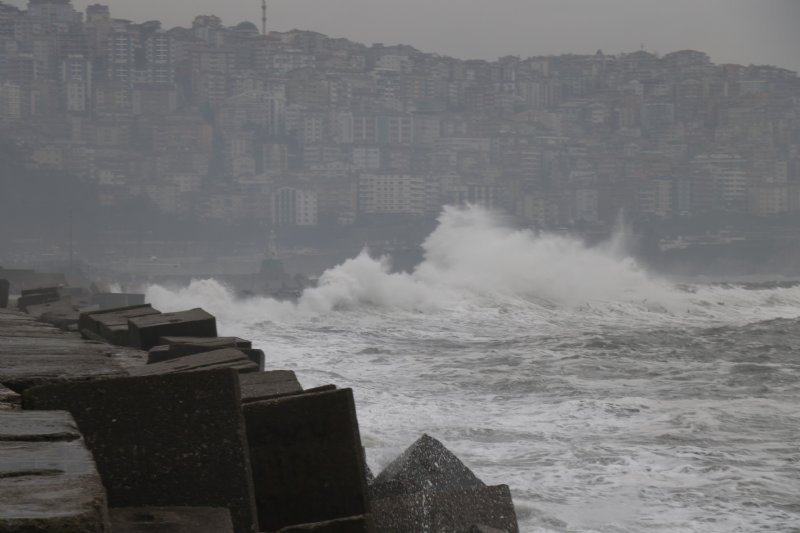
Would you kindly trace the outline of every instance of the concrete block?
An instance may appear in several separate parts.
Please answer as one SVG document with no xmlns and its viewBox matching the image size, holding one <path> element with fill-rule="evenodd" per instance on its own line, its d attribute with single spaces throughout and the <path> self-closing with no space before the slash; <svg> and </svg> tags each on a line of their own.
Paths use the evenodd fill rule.
<svg viewBox="0 0 800 533">
<path fill-rule="evenodd" d="M 265 369 L 265 362 L 266 358 L 263 350 L 257 349 L 250 349 L 244 348 L 240 349 L 248 358 L 251 361 L 256 364 L 259 372 L 263 372 Z"/>
<path fill-rule="evenodd" d="M 415 493 L 423 490 L 441 491 L 453 488 L 483 487 L 484 483 L 451 452 L 440 442 L 434 438 L 424 434 L 381 472 L 370 486 L 372 499 Z"/>
<path fill-rule="evenodd" d="M 427 531 L 463 533 L 469 532 L 476 523 L 510 533 L 518 533 L 519 529 L 509 488 L 505 485 L 455 489 L 440 492 L 432 491 L 423 491 L 412 494 L 385 498 L 372 501 L 372 514 L 376 531 L 391 533 Z"/>
<path fill-rule="evenodd" d="M 99 533 L 105 531 L 108 518 L 105 493 L 92 458 L 70 414 L 66 412 L 52 412 L 0 411 L 0 532 L 73 533 Z"/>
<path fill-rule="evenodd" d="M 350 517 L 328 521 L 288 526 L 278 531 L 277 533 L 372 533 L 370 518 L 367 514 L 362 516 Z"/>
<path fill-rule="evenodd" d="M 10 284 L 9 280 L 5 279 L 0 279 L 0 308 L 6 308 L 8 307 L 10 291 Z"/>
<path fill-rule="evenodd" d="M 130 331 L 131 346 L 141 349 L 147 350 L 159 344 L 159 338 L 165 336 L 184 336 L 213 337 L 217 336 L 216 320 L 214 316 L 199 308 L 180 312 L 130 318 L 128 324 Z"/>
<path fill-rule="evenodd" d="M 149 349 L 148 363 L 154 363 L 185 356 L 225 348 L 252 349 L 252 344 L 248 341 L 234 337 L 170 337 L 168 336 L 159 338 L 159 344 Z"/>
<path fill-rule="evenodd" d="M 187 356 L 135 368 L 128 370 L 131 376 L 147 376 L 199 371 L 220 368 L 232 368 L 241 373 L 258 372 L 258 366 L 254 363 L 241 351 L 234 348 L 226 348 Z"/>
<path fill-rule="evenodd" d="M 124 375 L 124 371 L 114 356 L 114 349 L 108 346 L 86 342 L 72 335 L 40 322 L 25 314 L 6 310 L 0 310 L 0 383 L 18 393 L 29 387 L 46 383 L 96 379 Z"/>
<path fill-rule="evenodd" d="M 369 510 L 364 469 L 364 464 L 352 390 L 342 389 L 327 392 L 294 395 L 246 404 L 243 407 L 253 470 L 259 521 L 263 530 L 272 531 L 292 525 L 318 522 L 367 514 Z"/>
<path fill-rule="evenodd" d="M 111 309 L 87 311 L 81 313 L 79 324 L 81 330 L 89 330 L 99 334 L 98 321 L 103 315 L 115 315 L 125 317 L 127 322 L 127 316 L 140 316 L 140 313 L 147 314 L 152 314 L 161 312 L 152 308 L 150 304 L 129 306 Z"/>
<path fill-rule="evenodd" d="M 110 510 L 111 529 L 109 533 L 151 533 L 155 532 L 174 533 L 233 533 L 233 526 L 229 510 L 225 508 L 185 507 L 144 507 L 142 508 L 115 508 Z"/>
<path fill-rule="evenodd" d="M 62 298 L 58 287 L 54 286 L 55 287 L 45 287 L 33 289 L 22 290 L 19 298 L 17 301 L 17 307 L 26 313 L 29 306 L 59 301 Z"/>
<path fill-rule="evenodd" d="M 253 496 L 252 480 L 244 433 L 237 373 L 230 368 L 210 371 L 127 378 L 37 387 L 27 390 L 23 396 L 23 406 L 27 409 L 65 409 L 72 413 L 94 456 L 111 506 L 116 507 L 181 506 L 222 507 L 230 509 L 236 533 L 253 533 L 258 531 Z"/>
<path fill-rule="evenodd" d="M 165 336 L 159 338 L 159 344 L 175 346 L 215 346 L 220 348 L 225 347 L 229 347 L 229 343 L 233 343 L 233 347 L 240 348 L 252 348 L 251 341 L 235 337 L 199 337 L 177 336 Z M 218 345 L 214 343 L 222 343 L 225 345 Z"/>
<path fill-rule="evenodd" d="M 100 309 L 109 309 L 132 306 L 145 304 L 145 294 L 123 293 L 96 293 L 91 296 L 91 302 L 99 306 Z"/>
<path fill-rule="evenodd" d="M 301 393 L 303 390 L 294 372 L 289 370 L 274 370 L 276 371 L 259 372 L 240 375 L 241 398 L 243 403 L 257 401 L 275 397 Z"/>
<path fill-rule="evenodd" d="M 43 322 L 49 323 L 63 330 L 67 330 L 70 325 L 77 325 L 79 318 L 79 312 L 76 311 L 69 296 L 63 296 L 60 300 L 53 302 L 35 305 L 28 305 L 27 310 L 28 314 L 35 317 Z"/>
<path fill-rule="evenodd" d="M 129 318 L 162 314 L 148 304 L 120 308 L 81 313 L 78 326 L 81 331 L 85 330 L 93 332 L 112 344 L 120 346 L 130 346 L 130 340 L 128 322 Z"/>
</svg>

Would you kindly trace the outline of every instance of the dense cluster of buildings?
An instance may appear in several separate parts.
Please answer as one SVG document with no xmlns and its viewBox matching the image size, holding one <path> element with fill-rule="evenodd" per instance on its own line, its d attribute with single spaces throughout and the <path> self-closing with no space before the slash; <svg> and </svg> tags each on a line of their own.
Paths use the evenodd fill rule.
<svg viewBox="0 0 800 533">
<path fill-rule="evenodd" d="M 157 20 L 139 24 L 114 18 L 106 5 L 93 5 L 81 14 L 66 0 L 29 0 L 25 10 L 0 2 L 0 136 L 16 139 L 31 168 L 68 173 L 95 184 L 99 203 L 112 207 L 133 197 L 147 197 L 165 212 L 204 220 L 253 221 L 276 225 L 350 224 L 363 220 L 399 220 L 436 215 L 444 204 L 480 203 L 508 210 L 537 227 L 610 223 L 621 208 L 644 217 L 667 218 L 729 212 L 766 216 L 800 211 L 800 82 L 796 73 L 772 66 L 715 65 L 703 52 L 684 50 L 660 56 L 644 51 L 611 56 L 606 54 L 465 60 L 424 53 L 408 46 L 364 45 L 307 31 L 262 34 L 249 21 L 227 28 L 216 16 L 197 16 L 190 27 L 163 28 Z"/>
</svg>

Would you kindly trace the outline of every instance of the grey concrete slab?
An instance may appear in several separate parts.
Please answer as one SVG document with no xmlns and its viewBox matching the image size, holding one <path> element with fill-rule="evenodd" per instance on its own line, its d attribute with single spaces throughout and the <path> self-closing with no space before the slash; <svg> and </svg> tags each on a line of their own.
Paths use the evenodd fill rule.
<svg viewBox="0 0 800 533">
<path fill-rule="evenodd" d="M 33 385 L 55 382 L 79 381 L 124 375 L 125 371 L 112 355 L 111 347 L 83 341 L 74 334 L 60 331 L 50 325 L 41 323 L 28 316 L 3 310 L 0 314 L 0 383 L 18 393 Z"/>
<path fill-rule="evenodd" d="M 32 412 L 22 411 L 6 412 L 0 411 L 0 532 L 75 533 L 97 533 L 105 531 L 108 520 L 105 493 L 91 455 L 88 451 L 73 419 L 68 412 Z"/>
<path fill-rule="evenodd" d="M 149 314 L 156 314 L 161 313 L 149 304 L 137 305 L 85 312 L 81 314 L 79 325 L 79 329 L 87 329 L 99 334 L 98 322 L 102 317 L 106 317 L 111 322 L 111 317 L 117 317 L 119 323 L 126 324 L 128 317 L 141 316 Z"/>
<path fill-rule="evenodd" d="M 199 307 L 185 311 L 148 316 L 129 318 L 128 323 L 130 334 L 130 345 L 137 348 L 147 350 L 159 344 L 159 338 L 166 336 L 184 336 L 217 337 L 216 318 Z"/>
<path fill-rule="evenodd" d="M 365 514 L 369 512 L 366 490 L 365 468 L 352 390 L 342 389 L 312 394 L 300 394 L 251 403 L 243 405 L 251 457 L 259 519 L 263 530 L 272 531 L 291 525 L 317 522 Z"/>
<path fill-rule="evenodd" d="M 250 341 L 233 337 L 170 337 L 168 336 L 159 338 L 159 345 L 152 347 L 149 351 L 148 363 L 154 363 L 185 356 L 205 352 L 226 348 L 249 349 L 253 348 Z"/>
<path fill-rule="evenodd" d="M 72 413 L 94 456 L 111 505 L 115 507 L 181 506 L 224 507 L 230 508 L 236 533 L 254 533 L 257 529 L 252 480 L 240 404 L 238 376 L 232 368 L 206 371 L 141 377 L 133 377 L 36 387 L 25 391 L 22 405 L 27 409 L 65 409 Z"/>
<path fill-rule="evenodd" d="M 243 402 L 249 402 L 262 400 L 285 395 L 301 393 L 303 389 L 294 372 L 290 370 L 275 370 L 273 371 L 259 372 L 240 375 L 240 381 L 241 393 Z"/>
<path fill-rule="evenodd" d="M 232 368 L 241 373 L 258 372 L 258 365 L 250 360 L 246 354 L 235 348 L 224 349 L 205 352 L 151 364 L 136 368 L 128 369 L 131 376 L 145 376 L 189 372 L 220 368 Z"/>
</svg>

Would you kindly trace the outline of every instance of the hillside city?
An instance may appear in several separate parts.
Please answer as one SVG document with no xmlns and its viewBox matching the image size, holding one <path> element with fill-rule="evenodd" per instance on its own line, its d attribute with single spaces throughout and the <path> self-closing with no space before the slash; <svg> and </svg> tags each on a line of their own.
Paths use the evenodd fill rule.
<svg viewBox="0 0 800 533">
<path fill-rule="evenodd" d="M 29 0 L 25 10 L 0 1 L 0 137 L 13 140 L 28 170 L 58 172 L 92 185 L 99 205 L 112 208 L 133 197 L 149 199 L 161 212 L 199 221 L 251 221 L 274 227 L 343 226 L 436 217 L 443 205 L 473 203 L 504 209 L 532 228 L 595 227 L 612 225 L 621 209 L 641 219 L 664 220 L 718 213 L 769 218 L 800 213 L 800 82 L 796 73 L 776 66 L 714 64 L 702 51 L 682 50 L 660 55 L 641 50 L 617 55 L 595 54 L 464 60 L 423 52 L 409 46 L 365 45 L 308 31 L 263 32 L 249 21 L 228 27 L 216 16 L 196 16 L 189 27 L 163 28 L 158 20 L 139 23 L 114 18 L 107 6 L 96 4 L 79 13 L 68 0 Z"/>
</svg>

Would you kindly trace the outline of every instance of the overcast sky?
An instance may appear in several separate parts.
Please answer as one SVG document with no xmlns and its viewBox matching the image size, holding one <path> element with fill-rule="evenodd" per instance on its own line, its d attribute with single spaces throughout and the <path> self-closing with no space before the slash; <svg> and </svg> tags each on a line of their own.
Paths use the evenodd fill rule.
<svg viewBox="0 0 800 533">
<path fill-rule="evenodd" d="M 800 0 L 268 0 L 268 26 L 270 30 L 308 29 L 369 44 L 374 42 L 410 44 L 423 51 L 459 57 L 492 59 L 509 54 L 524 56 L 567 53 L 593 53 L 598 49 L 611 53 L 635 51 L 643 45 L 646 50 L 662 53 L 689 48 L 706 51 L 715 62 L 772 64 L 800 71 Z M 78 10 L 98 1 L 111 5 L 112 16 L 140 21 L 159 18 L 166 27 L 189 25 L 196 14 L 216 14 L 229 26 L 248 19 L 259 26 L 261 0 L 72 0 Z M 26 0 L 11 0 L 19 5 Z"/>
</svg>

